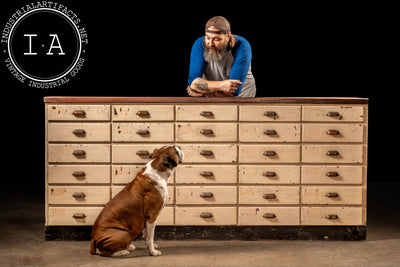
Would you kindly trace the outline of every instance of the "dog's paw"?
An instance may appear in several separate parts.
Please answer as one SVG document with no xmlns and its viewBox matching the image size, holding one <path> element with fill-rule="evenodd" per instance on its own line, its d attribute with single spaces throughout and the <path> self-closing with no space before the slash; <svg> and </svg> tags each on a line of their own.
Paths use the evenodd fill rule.
<svg viewBox="0 0 400 267">
<path fill-rule="evenodd" d="M 154 245 L 153 243 L 154 249 L 158 249 L 160 247 L 158 245 L 154 243 Z"/>
<path fill-rule="evenodd" d="M 160 256 L 162 253 L 160 251 L 156 250 L 151 250 L 153 251 L 149 251 L 150 255 L 153 256 Z"/>
<path fill-rule="evenodd" d="M 126 256 L 130 254 L 131 253 L 127 250 L 121 250 L 119 251 L 118 251 L 112 254 L 111 256 L 113 257 Z"/>
<path fill-rule="evenodd" d="M 137 248 L 132 244 L 129 244 L 127 248 L 125 249 L 129 251 L 133 251 Z"/>
</svg>

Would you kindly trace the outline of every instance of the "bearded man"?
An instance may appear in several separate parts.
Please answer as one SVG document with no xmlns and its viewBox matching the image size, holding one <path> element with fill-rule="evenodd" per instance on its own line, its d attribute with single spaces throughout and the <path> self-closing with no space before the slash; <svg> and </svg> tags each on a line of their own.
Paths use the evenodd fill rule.
<svg viewBox="0 0 400 267">
<path fill-rule="evenodd" d="M 232 35 L 229 21 L 221 16 L 216 16 L 207 21 L 205 28 L 205 36 L 198 38 L 193 45 L 190 58 L 189 74 L 187 91 L 190 96 L 227 96 L 254 97 L 256 93 L 255 81 L 251 71 L 251 62 L 252 54 L 249 42 L 244 38 L 240 36 Z"/>
</svg>

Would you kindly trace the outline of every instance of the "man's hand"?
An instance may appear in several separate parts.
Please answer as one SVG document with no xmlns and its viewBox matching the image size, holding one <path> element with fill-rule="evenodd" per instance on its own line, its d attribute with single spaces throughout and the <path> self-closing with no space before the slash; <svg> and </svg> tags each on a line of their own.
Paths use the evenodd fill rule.
<svg viewBox="0 0 400 267">
<path fill-rule="evenodd" d="M 224 92 L 226 94 L 232 96 L 232 95 L 238 88 L 238 87 L 243 83 L 238 80 L 225 80 L 220 82 L 219 90 Z"/>
</svg>

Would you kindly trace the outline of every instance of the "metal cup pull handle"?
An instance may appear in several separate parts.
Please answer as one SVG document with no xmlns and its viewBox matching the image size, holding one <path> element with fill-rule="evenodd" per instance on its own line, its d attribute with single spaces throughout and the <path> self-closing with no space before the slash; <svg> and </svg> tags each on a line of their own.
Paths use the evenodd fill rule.
<svg viewBox="0 0 400 267">
<path fill-rule="evenodd" d="M 330 171 L 326 173 L 326 176 L 329 177 L 335 177 L 339 176 L 338 172 L 332 171 Z"/>
<path fill-rule="evenodd" d="M 78 179 L 82 179 L 85 178 L 86 175 L 85 172 L 81 171 L 76 171 L 72 173 L 73 176 Z"/>
<path fill-rule="evenodd" d="M 263 218 L 270 219 L 274 218 L 277 216 L 273 213 L 265 213 L 263 216 Z"/>
<path fill-rule="evenodd" d="M 212 213 L 208 213 L 204 212 L 200 214 L 200 217 L 203 218 L 212 218 L 213 216 L 213 214 Z"/>
<path fill-rule="evenodd" d="M 263 114 L 268 117 L 273 117 L 277 115 L 277 113 L 273 111 L 267 111 Z"/>
<path fill-rule="evenodd" d="M 138 110 L 140 111 L 137 111 L 136 115 L 141 117 L 145 117 L 150 116 L 150 113 L 148 111 L 142 110 Z"/>
<path fill-rule="evenodd" d="M 331 198 L 335 198 L 339 197 L 339 194 L 335 192 L 329 192 L 324 196 Z"/>
<path fill-rule="evenodd" d="M 276 152 L 274 151 L 264 151 L 263 154 L 265 156 L 275 156 L 276 154 Z"/>
<path fill-rule="evenodd" d="M 83 129 L 77 129 L 73 131 L 73 134 L 77 136 L 78 137 L 85 137 L 86 135 L 86 131 Z"/>
<path fill-rule="evenodd" d="M 266 193 L 268 194 L 264 194 L 263 197 L 265 199 L 275 199 L 276 197 L 276 195 L 272 193 Z"/>
<path fill-rule="evenodd" d="M 329 130 L 325 133 L 328 135 L 338 135 L 341 133 L 337 130 Z"/>
<path fill-rule="evenodd" d="M 140 129 L 136 131 L 136 134 L 143 136 L 145 136 L 150 135 L 150 131 L 146 129 Z"/>
<path fill-rule="evenodd" d="M 213 154 L 214 153 L 210 150 L 202 150 L 200 153 L 200 155 L 205 156 L 212 156 Z"/>
<path fill-rule="evenodd" d="M 267 171 L 262 174 L 266 177 L 275 177 L 276 175 L 276 173 L 275 172 Z"/>
<path fill-rule="evenodd" d="M 207 117 L 213 117 L 214 116 L 213 112 L 209 111 L 203 111 L 199 114 L 202 116 Z"/>
<path fill-rule="evenodd" d="M 334 214 L 329 214 L 325 216 L 326 219 L 331 220 L 335 220 L 339 218 L 338 215 Z"/>
<path fill-rule="evenodd" d="M 76 157 L 79 158 L 85 157 L 86 153 L 84 150 L 74 150 L 72 154 Z"/>
<path fill-rule="evenodd" d="M 211 192 L 202 192 L 200 195 L 200 197 L 205 198 L 210 198 L 214 197 L 213 193 Z"/>
<path fill-rule="evenodd" d="M 214 134 L 212 129 L 202 129 L 200 132 L 201 134 L 206 135 L 210 135 Z"/>
<path fill-rule="evenodd" d="M 272 135 L 276 135 L 278 133 L 274 130 L 272 129 L 268 129 L 264 131 L 265 136 L 266 135 L 270 135 L 268 136 Z"/>
<path fill-rule="evenodd" d="M 334 150 L 331 150 L 327 152 L 326 155 L 329 156 L 338 156 L 340 153 L 338 151 Z"/>
<path fill-rule="evenodd" d="M 339 112 L 333 111 L 329 112 L 327 114 L 328 117 L 339 117 L 340 116 Z"/>
<path fill-rule="evenodd" d="M 136 155 L 140 157 L 146 157 L 150 155 L 149 151 L 144 150 L 140 150 L 136 152 Z"/>
<path fill-rule="evenodd" d="M 83 110 L 76 110 L 72 112 L 73 115 L 77 117 L 82 117 L 86 116 L 86 112 Z"/>
<path fill-rule="evenodd" d="M 84 213 L 74 213 L 74 215 L 72 217 L 76 219 L 83 219 L 87 217 Z"/>
<path fill-rule="evenodd" d="M 83 192 L 76 192 L 72 194 L 73 197 L 77 199 L 81 199 L 86 197 L 85 193 Z"/>
<path fill-rule="evenodd" d="M 208 171 L 204 171 L 199 174 L 204 177 L 209 177 L 213 176 L 213 172 Z"/>
</svg>

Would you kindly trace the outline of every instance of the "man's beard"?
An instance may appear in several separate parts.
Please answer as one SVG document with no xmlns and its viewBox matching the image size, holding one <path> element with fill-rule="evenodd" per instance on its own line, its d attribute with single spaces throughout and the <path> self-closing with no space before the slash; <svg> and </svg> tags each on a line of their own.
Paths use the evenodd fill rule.
<svg viewBox="0 0 400 267">
<path fill-rule="evenodd" d="M 219 49 L 214 47 L 214 49 L 212 50 L 208 47 L 205 45 L 204 57 L 205 61 L 209 63 L 212 62 L 217 62 L 221 61 L 226 52 L 227 44 L 226 44 L 219 48 Z"/>
</svg>

